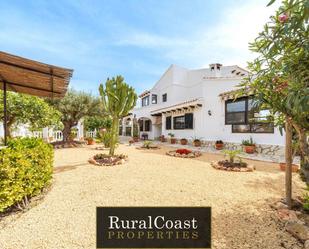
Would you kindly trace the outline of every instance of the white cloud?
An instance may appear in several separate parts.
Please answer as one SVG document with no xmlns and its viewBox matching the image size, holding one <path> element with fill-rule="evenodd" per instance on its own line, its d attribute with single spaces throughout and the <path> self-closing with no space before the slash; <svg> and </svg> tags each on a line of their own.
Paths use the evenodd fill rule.
<svg viewBox="0 0 309 249">
<path fill-rule="evenodd" d="M 245 66 L 247 61 L 253 58 L 253 54 L 248 50 L 249 42 L 253 41 L 268 20 L 269 16 L 274 13 L 274 10 L 278 7 L 278 3 L 270 7 L 266 7 L 268 0 L 256 0 L 238 3 L 233 6 L 222 10 L 217 18 L 218 22 L 212 27 L 207 24 L 203 27 L 198 29 L 191 34 L 183 34 L 176 37 L 161 36 L 154 33 L 148 33 L 141 31 L 128 32 L 123 39 L 117 42 L 116 45 L 127 46 L 134 46 L 151 49 L 165 49 L 159 52 L 164 57 L 172 63 L 186 63 L 186 66 L 193 67 L 206 67 L 209 63 L 216 62 L 220 62 L 224 64 L 237 64 L 241 66 Z"/>
</svg>

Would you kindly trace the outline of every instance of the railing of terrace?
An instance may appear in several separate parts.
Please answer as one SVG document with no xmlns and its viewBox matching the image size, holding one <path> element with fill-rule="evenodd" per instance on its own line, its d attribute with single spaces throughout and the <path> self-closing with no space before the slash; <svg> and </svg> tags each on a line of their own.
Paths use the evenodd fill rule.
<svg viewBox="0 0 309 249">
<path fill-rule="evenodd" d="M 39 138 L 43 138 L 43 132 L 41 131 L 33 131 L 32 134 L 33 137 Z"/>
<path fill-rule="evenodd" d="M 96 136 L 96 132 L 97 134 L 96 130 L 92 131 L 87 131 L 86 133 L 86 137 L 88 137 L 95 138 Z"/>
<path fill-rule="evenodd" d="M 63 136 L 62 131 L 53 131 L 53 135 L 52 138 L 53 136 L 53 141 L 62 141 L 63 140 Z"/>
</svg>

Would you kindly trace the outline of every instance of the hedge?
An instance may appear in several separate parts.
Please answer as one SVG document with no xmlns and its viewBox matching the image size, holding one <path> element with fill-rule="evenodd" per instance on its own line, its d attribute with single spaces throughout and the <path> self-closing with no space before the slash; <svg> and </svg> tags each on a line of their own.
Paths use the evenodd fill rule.
<svg viewBox="0 0 309 249">
<path fill-rule="evenodd" d="M 0 150 L 0 212 L 4 211 L 8 208 L 15 204 L 27 202 L 28 198 L 39 194 L 43 188 L 50 184 L 52 178 L 53 166 L 53 151 L 52 146 L 44 142 L 43 140 L 35 138 L 19 138 L 9 141 L 7 148 Z"/>
</svg>

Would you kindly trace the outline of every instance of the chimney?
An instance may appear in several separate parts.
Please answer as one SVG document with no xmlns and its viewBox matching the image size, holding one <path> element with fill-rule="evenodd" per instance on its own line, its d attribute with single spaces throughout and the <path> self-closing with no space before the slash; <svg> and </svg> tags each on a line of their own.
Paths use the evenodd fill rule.
<svg viewBox="0 0 309 249">
<path fill-rule="evenodd" d="M 222 64 L 218 63 L 213 63 L 209 65 L 211 72 L 214 72 L 215 77 L 219 77 L 221 75 L 220 71 L 222 66 Z"/>
</svg>

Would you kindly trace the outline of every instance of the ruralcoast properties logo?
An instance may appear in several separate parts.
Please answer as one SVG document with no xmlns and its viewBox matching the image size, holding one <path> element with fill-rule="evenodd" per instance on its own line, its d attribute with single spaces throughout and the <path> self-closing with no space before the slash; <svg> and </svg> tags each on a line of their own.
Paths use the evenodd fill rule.
<svg viewBox="0 0 309 249">
<path fill-rule="evenodd" d="M 116 248 L 211 248 L 211 211 L 210 207 L 97 207 L 97 249 Z"/>
</svg>

